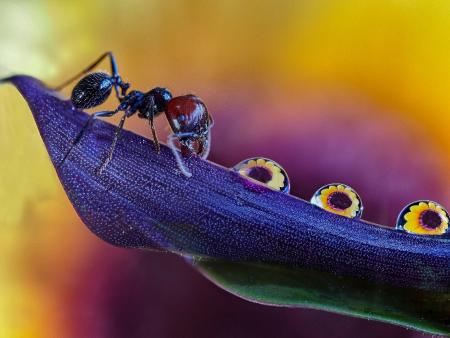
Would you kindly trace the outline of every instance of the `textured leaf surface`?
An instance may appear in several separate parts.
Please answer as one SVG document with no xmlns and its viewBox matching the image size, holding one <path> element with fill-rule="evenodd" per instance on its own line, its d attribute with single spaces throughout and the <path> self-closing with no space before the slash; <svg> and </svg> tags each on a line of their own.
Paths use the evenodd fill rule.
<svg viewBox="0 0 450 338">
<path fill-rule="evenodd" d="M 110 164 L 100 176 L 97 171 L 112 140 L 115 126 L 98 120 L 61 166 L 61 162 L 75 137 L 88 118 L 86 113 L 74 110 L 70 102 L 62 100 L 37 80 L 23 75 L 6 79 L 18 88 L 29 104 L 42 137 L 68 196 L 82 220 L 99 237 L 116 246 L 164 250 L 198 257 L 218 259 L 224 262 L 211 261 L 202 267 L 221 283 L 246 297 L 269 303 L 299 305 L 311 303 L 316 306 L 369 317 L 376 313 L 374 317 L 394 321 L 398 318 L 405 325 L 437 332 L 450 331 L 450 242 L 448 238 L 415 236 L 365 222 L 349 219 L 326 212 L 298 198 L 273 191 L 244 179 L 237 174 L 212 163 L 193 157 L 185 161 L 193 176 L 188 179 L 180 173 L 170 150 L 163 145 L 161 154 L 154 152 L 151 141 L 129 132 L 124 132 Z M 283 285 L 290 284 L 290 290 L 296 290 L 296 298 L 289 292 L 280 297 L 270 296 L 270 290 L 257 282 L 269 278 L 273 290 L 286 290 Z M 297 279 L 307 279 L 304 270 L 313 273 L 317 282 L 306 287 L 296 283 Z M 399 292 L 386 293 L 382 290 L 405 290 L 397 302 L 389 300 Z M 402 304 L 416 305 L 418 311 L 406 312 Z M 352 280 L 344 291 L 337 281 Z M 344 300 L 348 295 L 350 303 L 356 302 L 351 310 Z M 252 263 L 265 263 L 264 268 L 256 267 Z M 359 302 L 351 295 L 359 294 Z M 412 303 L 402 303 L 406 299 Z"/>
</svg>

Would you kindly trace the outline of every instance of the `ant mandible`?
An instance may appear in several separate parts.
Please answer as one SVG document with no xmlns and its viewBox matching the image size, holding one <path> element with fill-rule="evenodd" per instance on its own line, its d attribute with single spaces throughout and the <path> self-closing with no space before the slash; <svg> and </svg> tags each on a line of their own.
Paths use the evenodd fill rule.
<svg viewBox="0 0 450 338">
<path fill-rule="evenodd" d="M 120 112 L 124 113 L 116 129 L 115 135 L 107 156 L 99 170 L 99 174 L 103 171 L 111 160 L 126 119 L 138 112 L 138 117 L 148 120 L 152 133 L 156 151 L 160 153 L 160 147 L 154 124 L 154 118 L 164 112 L 172 131 L 168 138 L 168 143 L 176 159 L 179 169 L 185 176 L 190 177 L 191 173 L 186 169 L 173 140 L 178 139 L 183 156 L 188 156 L 195 153 L 205 159 L 208 155 L 210 147 L 210 129 L 213 125 L 213 121 L 205 105 L 199 97 L 190 94 L 173 98 L 168 89 L 156 87 L 145 93 L 137 90 L 128 92 L 130 84 L 123 81 L 119 73 L 113 52 L 106 52 L 86 68 L 54 89 L 58 91 L 86 74 L 74 87 L 71 96 L 71 102 L 76 109 L 85 109 L 95 107 L 105 102 L 114 88 L 119 104 L 115 110 L 97 112 L 92 115 L 75 138 L 71 147 L 65 155 L 60 165 L 62 165 L 73 149 L 79 142 L 87 128 L 91 126 L 94 120 L 100 117 L 110 117 Z M 89 72 L 107 57 L 110 59 L 112 75 L 102 72 Z"/>
</svg>

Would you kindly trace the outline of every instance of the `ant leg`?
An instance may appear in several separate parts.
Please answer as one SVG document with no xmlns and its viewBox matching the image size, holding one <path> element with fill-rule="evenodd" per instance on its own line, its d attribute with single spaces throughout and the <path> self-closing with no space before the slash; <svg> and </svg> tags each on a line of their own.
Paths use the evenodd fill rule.
<svg viewBox="0 0 450 338">
<path fill-rule="evenodd" d="M 160 153 L 160 146 L 158 138 L 156 132 L 154 124 L 154 114 L 151 114 L 149 117 L 149 122 L 151 129 L 153 137 L 153 139 L 156 151 L 158 152 L 156 153 Z"/>
<path fill-rule="evenodd" d="M 209 154 L 210 150 L 211 134 L 211 130 L 209 130 L 207 134 L 205 145 L 204 144 L 200 155 L 201 158 L 206 160 Z"/>
<path fill-rule="evenodd" d="M 208 126 L 208 130 L 206 136 L 206 138 L 204 144 L 202 144 L 202 146 L 198 155 L 203 159 L 207 159 L 208 156 L 210 151 L 211 137 L 211 128 L 213 127 L 214 123 L 213 117 L 209 116 Z"/>
<path fill-rule="evenodd" d="M 211 129 L 214 125 L 214 121 L 212 117 L 213 116 L 209 116 L 209 121 L 208 128 Z"/>
<path fill-rule="evenodd" d="M 94 114 L 90 116 L 88 120 L 74 139 L 70 148 L 66 153 L 62 161 L 61 162 L 58 166 L 58 168 L 62 166 L 67 158 L 70 154 L 74 148 L 80 141 L 83 135 L 88 128 L 93 124 L 94 120 L 100 117 L 109 117 L 114 115 L 120 110 L 116 110 L 112 111 L 103 111 L 95 113 Z"/>
<path fill-rule="evenodd" d="M 195 133 L 173 133 L 168 136 L 168 142 L 167 140 L 168 145 L 171 149 L 174 156 L 176 160 L 178 167 L 184 176 L 188 177 L 188 178 L 192 176 L 192 175 L 185 166 L 180 155 L 178 150 L 174 143 L 174 139 L 176 138 L 187 137 L 194 137 L 198 135 Z"/>
<path fill-rule="evenodd" d="M 77 74 L 69 79 L 58 86 L 54 87 L 54 91 L 58 91 L 64 88 L 71 83 L 78 79 L 85 74 L 89 72 L 105 59 L 106 57 L 110 57 L 112 77 L 119 77 L 119 75 L 117 65 L 114 56 L 111 52 L 107 52 L 103 54 L 100 57 L 87 67 Z"/>
<path fill-rule="evenodd" d="M 114 87 L 117 99 L 121 102 L 123 98 L 124 98 L 129 87 L 129 84 L 123 82 L 119 74 L 117 64 L 113 53 L 109 51 L 103 54 L 96 60 L 91 64 L 80 72 L 60 85 L 52 89 L 56 91 L 59 91 L 85 74 L 89 72 L 94 68 L 106 58 L 109 57 L 110 61 L 112 78 L 114 79 Z M 121 90 L 119 93 L 119 88 Z"/>
<path fill-rule="evenodd" d="M 128 115 L 127 111 L 125 113 L 121 119 L 116 129 L 113 141 L 108 152 L 108 156 L 107 157 L 102 164 L 99 169 L 98 172 L 100 174 L 104 171 L 111 160 L 112 160 L 114 151 L 116 147 L 117 143 L 120 138 L 120 135 L 124 125 L 124 123 Z"/>
</svg>

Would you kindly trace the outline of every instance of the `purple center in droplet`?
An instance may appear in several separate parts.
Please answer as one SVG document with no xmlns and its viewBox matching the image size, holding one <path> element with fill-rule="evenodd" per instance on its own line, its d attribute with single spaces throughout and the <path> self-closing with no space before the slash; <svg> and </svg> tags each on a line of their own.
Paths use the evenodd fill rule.
<svg viewBox="0 0 450 338">
<path fill-rule="evenodd" d="M 253 179 L 254 179 L 263 183 L 265 183 L 269 182 L 272 178 L 272 172 L 268 169 L 264 167 L 260 167 L 256 166 L 249 169 L 247 175 Z"/>
<path fill-rule="evenodd" d="M 348 208 L 352 205 L 352 201 L 348 195 L 346 193 L 342 192 L 332 192 L 328 198 L 328 203 L 332 208 L 340 210 L 344 210 Z"/>
<path fill-rule="evenodd" d="M 441 225 L 442 221 L 442 219 L 438 212 L 431 210 L 426 210 L 421 213 L 420 217 L 420 221 L 421 225 L 429 229 L 435 229 Z"/>
</svg>

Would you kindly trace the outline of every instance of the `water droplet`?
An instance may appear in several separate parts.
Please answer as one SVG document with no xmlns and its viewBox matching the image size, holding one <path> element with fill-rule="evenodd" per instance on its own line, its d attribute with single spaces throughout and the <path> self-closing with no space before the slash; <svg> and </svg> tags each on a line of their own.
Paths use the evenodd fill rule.
<svg viewBox="0 0 450 338">
<path fill-rule="evenodd" d="M 241 175 L 256 181 L 261 184 L 261 183 L 275 190 L 285 193 L 289 193 L 290 189 L 290 183 L 287 174 L 281 165 L 272 160 L 261 157 L 254 157 L 242 161 L 232 168 Z"/>
<path fill-rule="evenodd" d="M 398 217 L 396 225 L 396 229 L 406 231 L 406 232 L 421 235 L 441 235 L 448 232 L 449 224 L 449 215 L 446 209 L 437 203 L 429 200 L 419 200 L 409 204 L 404 208 L 403 208 Z"/>
<path fill-rule="evenodd" d="M 315 192 L 311 199 L 311 203 L 330 212 L 351 218 L 360 218 L 363 211 L 363 205 L 360 197 L 353 188 L 347 185 L 339 183 L 333 183 L 321 187 Z"/>
</svg>

